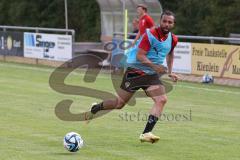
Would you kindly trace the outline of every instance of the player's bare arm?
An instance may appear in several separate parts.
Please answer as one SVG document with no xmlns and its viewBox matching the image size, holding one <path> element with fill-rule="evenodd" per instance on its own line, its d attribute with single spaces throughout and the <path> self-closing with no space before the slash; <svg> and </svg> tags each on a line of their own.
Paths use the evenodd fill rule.
<svg viewBox="0 0 240 160">
<path fill-rule="evenodd" d="M 168 70 L 168 75 L 175 83 L 179 78 L 179 76 L 174 73 L 172 73 L 173 61 L 174 57 L 174 53 L 172 50 L 167 56 L 166 58 Z"/>
<path fill-rule="evenodd" d="M 134 46 L 139 38 L 140 38 L 140 31 L 138 31 L 138 33 L 132 44 L 132 46 Z"/>
</svg>

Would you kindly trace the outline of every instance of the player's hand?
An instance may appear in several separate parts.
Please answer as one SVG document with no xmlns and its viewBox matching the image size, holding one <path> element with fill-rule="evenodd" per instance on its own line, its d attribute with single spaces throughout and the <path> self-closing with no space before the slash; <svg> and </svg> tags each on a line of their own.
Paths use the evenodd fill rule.
<svg viewBox="0 0 240 160">
<path fill-rule="evenodd" d="M 133 41 L 130 47 L 134 47 L 136 43 L 137 42 Z"/>
<path fill-rule="evenodd" d="M 167 67 L 166 67 L 162 65 L 155 65 L 154 68 L 155 71 L 160 74 L 164 74 L 167 73 L 168 70 Z"/>
<path fill-rule="evenodd" d="M 173 82 L 177 82 L 179 80 L 179 76 L 174 73 L 172 73 L 168 75 L 172 80 Z"/>
</svg>

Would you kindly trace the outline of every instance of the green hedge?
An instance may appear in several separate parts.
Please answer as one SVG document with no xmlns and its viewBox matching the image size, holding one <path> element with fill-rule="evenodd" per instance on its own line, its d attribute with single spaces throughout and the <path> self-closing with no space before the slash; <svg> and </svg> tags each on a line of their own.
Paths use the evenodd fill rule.
<svg viewBox="0 0 240 160">
<path fill-rule="evenodd" d="M 0 17 L 0 24 L 3 25 L 29 26 L 34 27 L 42 27 L 61 28 L 65 28 L 64 0 L 17 0 L 19 1 L 13 0 L 0 0 L 0 8 L 1 12 Z M 100 37 L 101 28 L 100 21 L 100 10 L 96 0 L 68 0 L 68 6 L 69 28 L 76 30 L 76 41 L 99 41 Z"/>
</svg>

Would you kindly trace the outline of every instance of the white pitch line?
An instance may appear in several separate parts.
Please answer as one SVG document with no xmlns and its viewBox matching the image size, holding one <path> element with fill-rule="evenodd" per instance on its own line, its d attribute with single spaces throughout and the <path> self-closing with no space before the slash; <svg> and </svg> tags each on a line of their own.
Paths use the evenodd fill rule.
<svg viewBox="0 0 240 160">
<path fill-rule="evenodd" d="M 204 91 L 217 92 L 229 94 L 233 94 L 240 95 L 240 92 L 229 91 L 218 89 L 204 88 L 200 87 L 196 87 L 183 85 L 175 85 L 175 87 L 179 87 L 193 89 L 203 90 Z"/>
<path fill-rule="evenodd" d="M 8 68 L 15 68 L 20 69 L 31 70 L 38 71 L 47 72 L 51 72 L 55 69 L 42 68 L 38 67 L 27 66 L 23 66 L 15 64 L 7 64 L 7 65 L 3 63 L 0 63 L 0 67 L 1 66 Z"/>
<path fill-rule="evenodd" d="M 0 63 L 0 67 L 1 66 L 8 68 L 13 68 L 22 69 L 36 71 L 42 71 L 40 72 L 50 73 L 54 71 L 57 67 L 55 68 L 43 68 L 35 66 L 23 66 L 16 64 L 6 64 L 8 65 Z M 85 75 L 85 74 L 86 69 L 83 68 L 83 72 L 82 73 L 75 71 L 79 68 L 75 69 L 75 70 L 71 72 L 71 74 L 76 75 Z M 97 76 L 101 76 L 99 77 L 104 78 L 109 79 L 109 77 L 104 77 L 100 75 Z M 92 75 L 87 75 L 90 76 Z M 1 71 L 1 67 L 0 69 Z"/>
</svg>

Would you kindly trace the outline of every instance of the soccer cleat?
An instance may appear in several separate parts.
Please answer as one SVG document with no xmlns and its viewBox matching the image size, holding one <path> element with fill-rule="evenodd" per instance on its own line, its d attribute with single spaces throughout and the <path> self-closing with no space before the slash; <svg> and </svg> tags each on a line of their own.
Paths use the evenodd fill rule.
<svg viewBox="0 0 240 160">
<path fill-rule="evenodd" d="M 94 103 L 93 103 L 91 108 L 91 112 L 92 114 L 96 114 L 97 112 L 101 110 L 101 108 L 102 108 L 100 104 Z"/>
<path fill-rule="evenodd" d="M 143 142 L 155 143 L 161 138 L 157 136 L 156 136 L 150 132 L 142 134 L 141 134 L 139 138 L 140 141 Z"/>
</svg>

